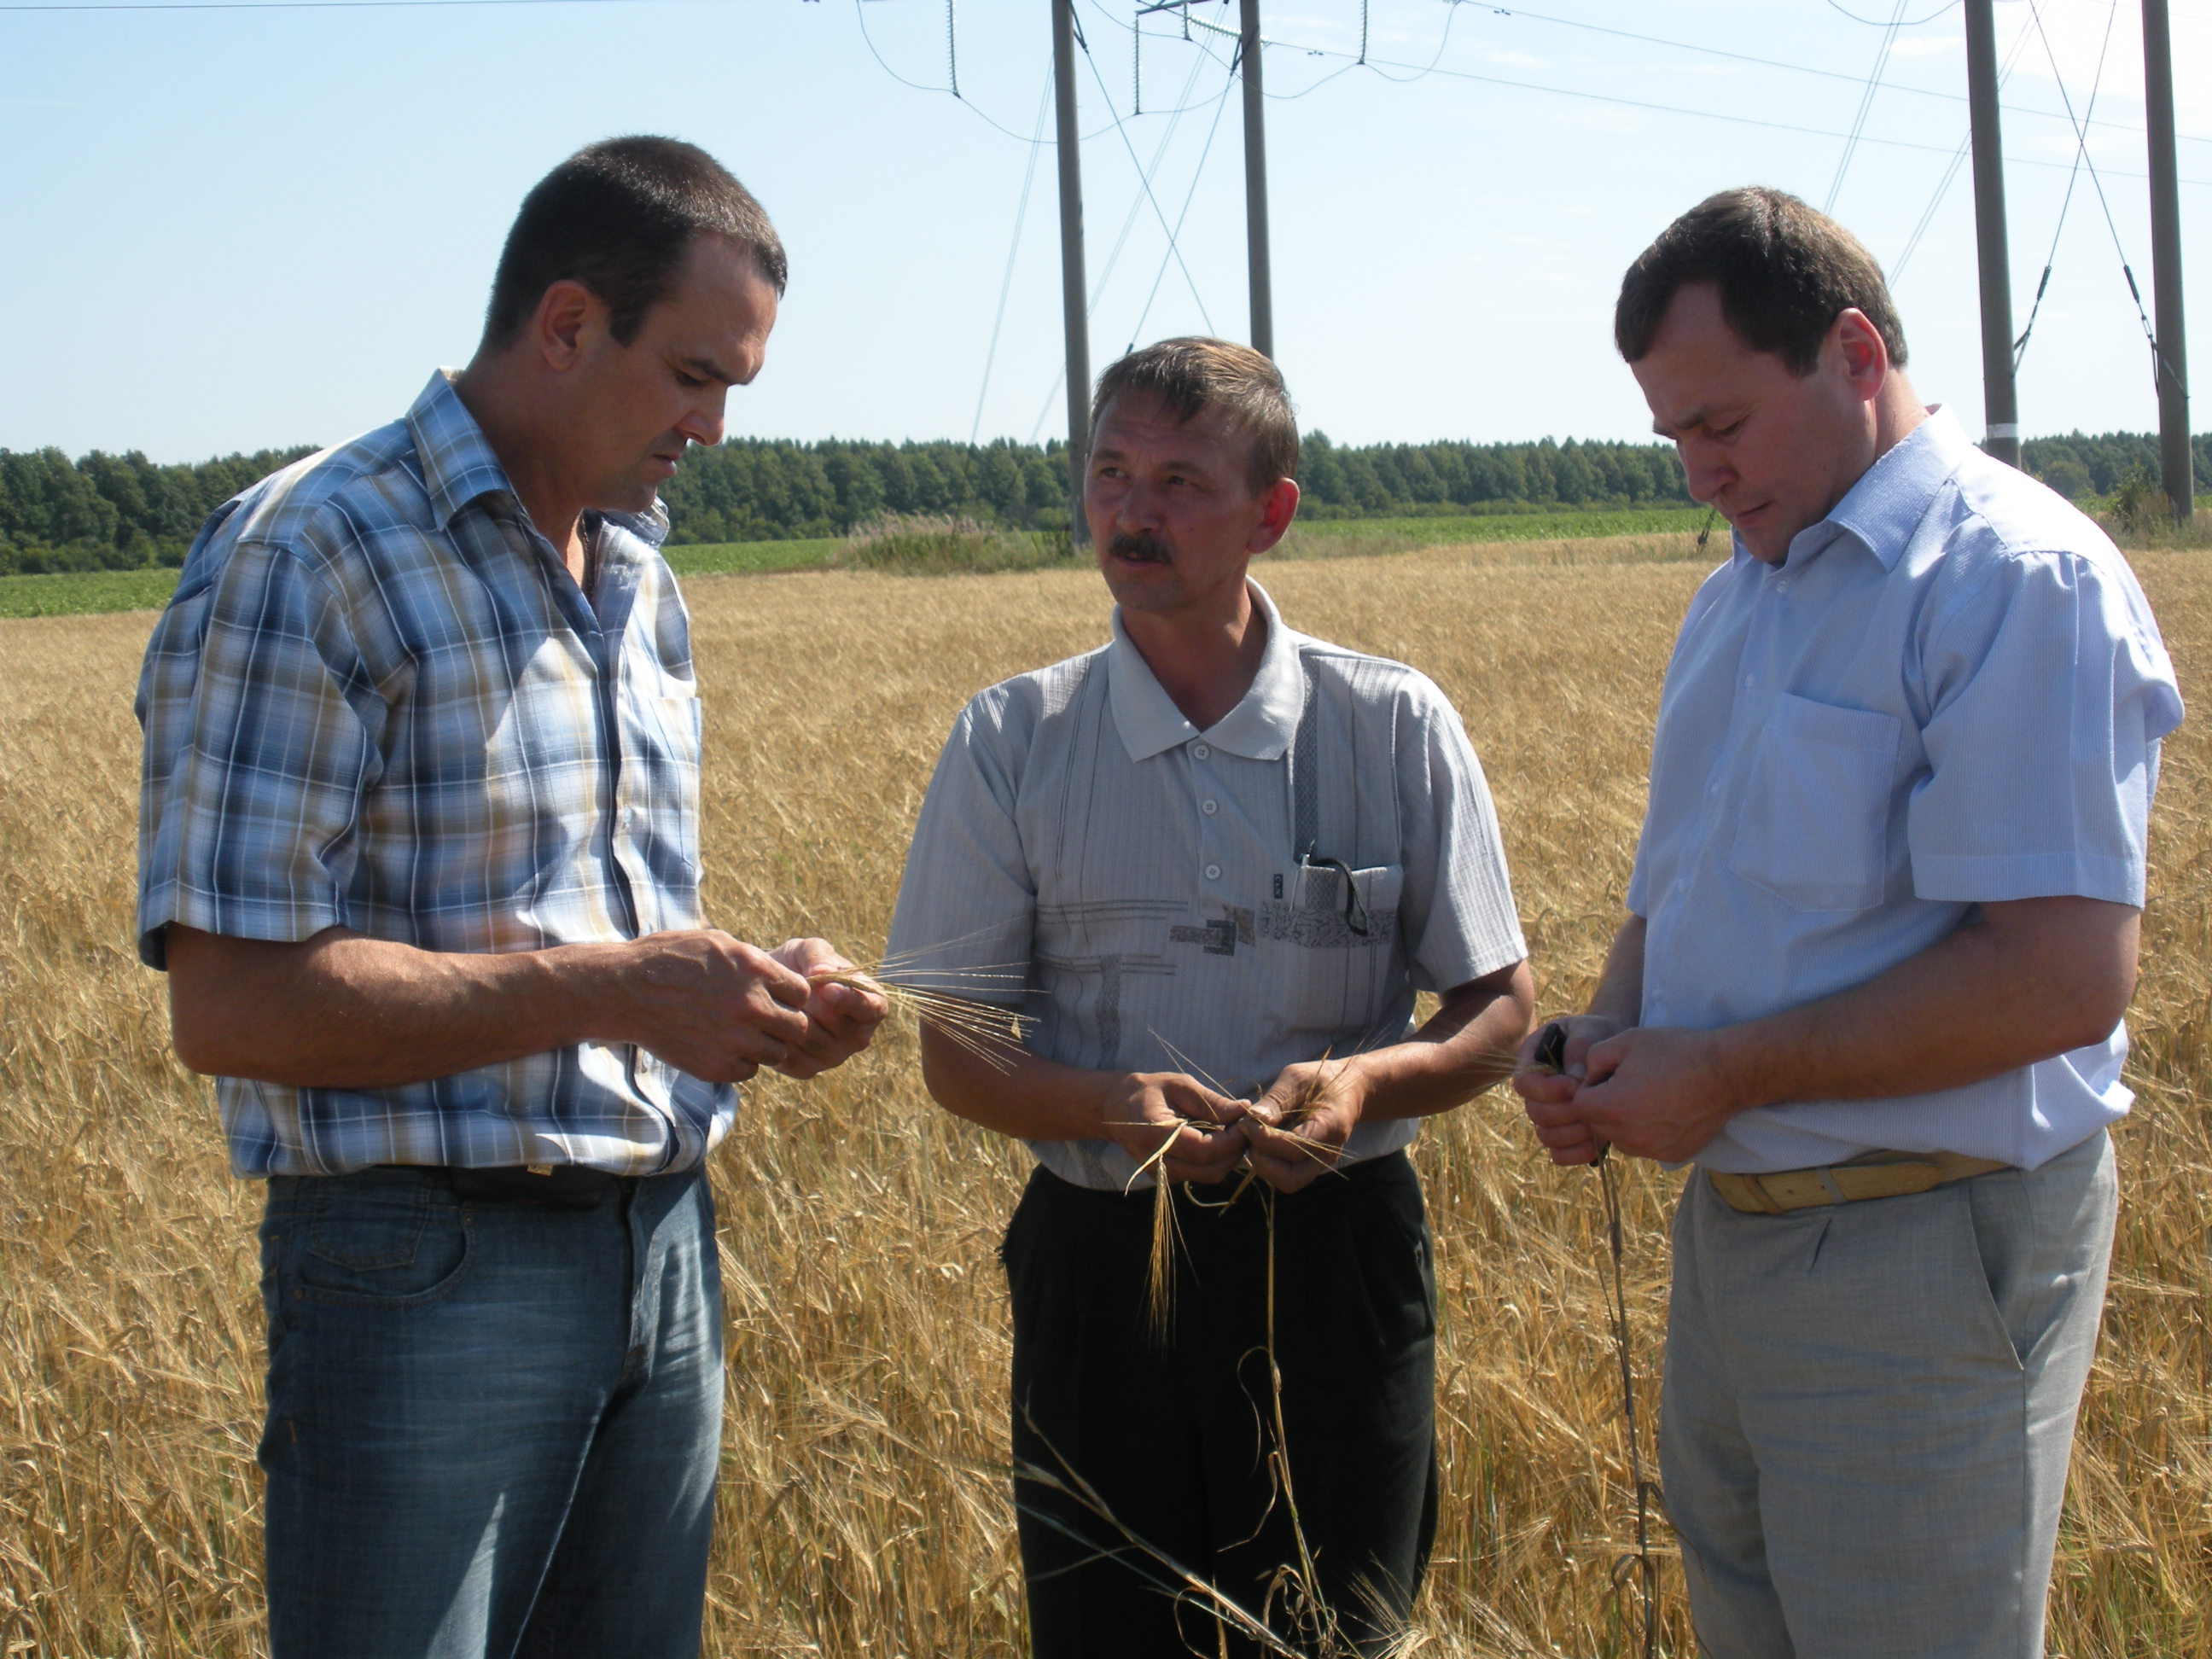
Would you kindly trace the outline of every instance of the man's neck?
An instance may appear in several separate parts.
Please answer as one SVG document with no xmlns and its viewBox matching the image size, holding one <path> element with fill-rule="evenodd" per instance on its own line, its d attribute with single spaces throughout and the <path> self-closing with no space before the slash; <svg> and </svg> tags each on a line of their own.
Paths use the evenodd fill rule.
<svg viewBox="0 0 2212 1659">
<path fill-rule="evenodd" d="M 1893 371 L 1886 380 L 1875 404 L 1875 459 L 1878 460 L 1927 419 L 1927 410 L 1902 371 Z"/>
<path fill-rule="evenodd" d="M 533 526 L 546 538 L 580 586 L 585 581 L 586 548 L 579 526 L 585 504 L 558 482 L 544 427 L 534 413 L 541 406 L 500 360 L 477 358 L 454 381 L 455 392 L 483 434 Z"/>
<path fill-rule="evenodd" d="M 1158 615 L 1124 609 L 1121 616 L 1125 630 L 1165 693 L 1192 726 L 1201 732 L 1210 729 L 1241 702 L 1255 679 L 1267 644 L 1266 615 L 1252 599 L 1249 585 L 1238 583 L 1233 605 L 1213 613 L 1191 617 Z"/>
</svg>

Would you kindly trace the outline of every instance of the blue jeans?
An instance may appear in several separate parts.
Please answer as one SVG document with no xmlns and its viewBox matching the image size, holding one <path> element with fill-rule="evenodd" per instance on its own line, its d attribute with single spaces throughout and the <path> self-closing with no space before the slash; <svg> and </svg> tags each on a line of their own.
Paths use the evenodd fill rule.
<svg viewBox="0 0 2212 1659">
<path fill-rule="evenodd" d="M 380 1168 L 338 1177 L 272 1179 L 260 1238 L 270 1344 L 267 1425 L 258 1459 L 267 1475 L 267 1581 L 272 1659 L 687 1659 L 698 1652 L 720 1425 L 723 1323 L 712 1200 L 701 1170 L 617 1182 L 589 1208 L 561 1209 L 457 1196 L 444 1170 Z"/>
</svg>

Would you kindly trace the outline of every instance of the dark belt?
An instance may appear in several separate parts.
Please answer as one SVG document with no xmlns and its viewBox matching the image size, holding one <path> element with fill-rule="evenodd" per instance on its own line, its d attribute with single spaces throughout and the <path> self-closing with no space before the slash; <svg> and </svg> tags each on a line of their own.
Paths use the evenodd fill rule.
<svg viewBox="0 0 2212 1659">
<path fill-rule="evenodd" d="M 465 1202 L 514 1204 L 553 1209 L 579 1211 L 592 1209 L 636 1179 L 578 1165 L 560 1165 L 471 1168 L 448 1166 L 382 1166 L 392 1168 L 414 1168 L 444 1185 Z"/>
</svg>

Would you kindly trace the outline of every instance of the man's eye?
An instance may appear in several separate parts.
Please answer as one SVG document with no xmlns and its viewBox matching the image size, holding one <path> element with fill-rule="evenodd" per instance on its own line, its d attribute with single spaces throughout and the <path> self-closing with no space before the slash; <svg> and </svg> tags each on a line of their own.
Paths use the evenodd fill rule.
<svg viewBox="0 0 2212 1659">
<path fill-rule="evenodd" d="M 1745 420 L 1741 418 L 1724 428 L 1716 430 L 1713 436 L 1723 441 L 1730 441 L 1737 435 L 1745 423 Z"/>
<path fill-rule="evenodd" d="M 678 369 L 675 376 L 680 384 L 688 388 L 695 389 L 702 387 L 706 385 L 705 379 Z"/>
</svg>

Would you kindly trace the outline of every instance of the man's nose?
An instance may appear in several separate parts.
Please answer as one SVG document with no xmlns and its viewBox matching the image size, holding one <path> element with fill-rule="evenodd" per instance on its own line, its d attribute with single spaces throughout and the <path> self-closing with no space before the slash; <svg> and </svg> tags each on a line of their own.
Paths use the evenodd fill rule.
<svg viewBox="0 0 2212 1659">
<path fill-rule="evenodd" d="M 720 441 L 725 428 L 726 388 L 715 388 L 678 423 L 678 430 L 690 441 L 703 447 L 712 447 Z"/>
<path fill-rule="evenodd" d="M 1677 446 L 1685 471 L 1686 489 L 1692 499 L 1701 503 L 1711 501 L 1736 475 L 1716 445 L 1686 441 Z"/>
</svg>

